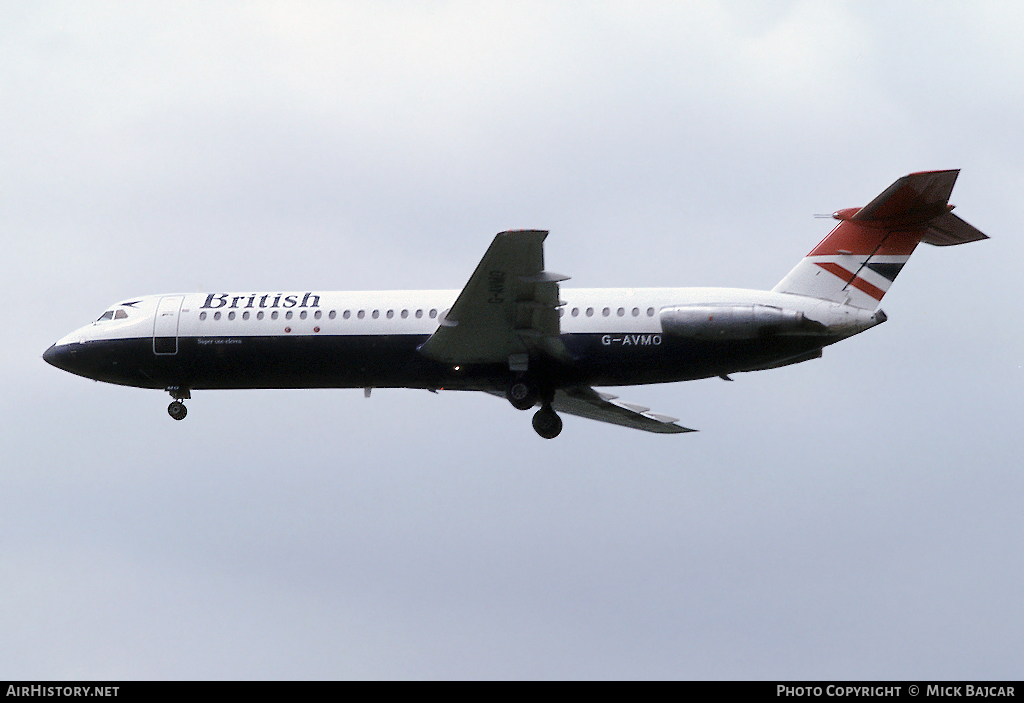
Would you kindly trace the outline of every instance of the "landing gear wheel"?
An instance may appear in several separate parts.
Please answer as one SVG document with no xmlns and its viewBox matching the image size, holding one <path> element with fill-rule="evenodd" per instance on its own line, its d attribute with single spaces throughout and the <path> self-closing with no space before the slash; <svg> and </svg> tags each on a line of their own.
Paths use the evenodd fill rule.
<svg viewBox="0 0 1024 703">
<path fill-rule="evenodd" d="M 562 422 L 558 415 L 547 405 L 536 412 L 532 419 L 532 423 L 535 430 L 542 438 L 548 439 L 552 439 L 558 436 L 562 429 Z"/>
<path fill-rule="evenodd" d="M 525 379 L 516 379 L 507 387 L 506 396 L 509 401 L 516 409 L 523 410 L 527 410 L 535 406 L 540 397 L 540 393 L 538 388 Z"/>
<path fill-rule="evenodd" d="M 187 409 L 181 401 L 175 399 L 168 407 L 168 413 L 170 417 L 177 421 L 183 420 L 187 414 Z"/>
</svg>

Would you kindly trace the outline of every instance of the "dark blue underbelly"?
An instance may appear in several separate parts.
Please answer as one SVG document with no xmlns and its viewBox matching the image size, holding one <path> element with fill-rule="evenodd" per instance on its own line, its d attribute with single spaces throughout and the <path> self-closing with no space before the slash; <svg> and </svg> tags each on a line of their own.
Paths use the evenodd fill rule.
<svg viewBox="0 0 1024 703">
<path fill-rule="evenodd" d="M 89 342 L 77 345 L 64 356 L 68 371 L 106 382 L 152 388 L 178 386 L 194 389 L 263 388 L 338 388 L 379 387 L 503 389 L 511 376 L 506 363 L 452 366 L 424 358 L 416 351 L 428 335 L 358 336 L 179 337 L 176 354 L 154 354 L 153 338 Z M 666 335 L 576 334 L 561 337 L 572 358 L 571 363 L 541 361 L 530 368 L 557 386 L 584 385 L 607 386 L 692 380 L 766 366 L 816 350 L 835 340 L 806 337 L 772 337 L 761 339 L 714 341 L 677 338 Z"/>
</svg>

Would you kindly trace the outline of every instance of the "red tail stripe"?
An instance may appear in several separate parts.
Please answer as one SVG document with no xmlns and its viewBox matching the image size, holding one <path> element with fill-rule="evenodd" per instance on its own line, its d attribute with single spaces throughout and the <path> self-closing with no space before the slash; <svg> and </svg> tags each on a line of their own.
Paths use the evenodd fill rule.
<svg viewBox="0 0 1024 703">
<path fill-rule="evenodd" d="M 880 301 L 884 295 L 885 291 L 875 286 L 835 263 L 829 262 L 814 262 L 820 267 L 845 281 L 849 284 L 873 298 Z"/>
</svg>

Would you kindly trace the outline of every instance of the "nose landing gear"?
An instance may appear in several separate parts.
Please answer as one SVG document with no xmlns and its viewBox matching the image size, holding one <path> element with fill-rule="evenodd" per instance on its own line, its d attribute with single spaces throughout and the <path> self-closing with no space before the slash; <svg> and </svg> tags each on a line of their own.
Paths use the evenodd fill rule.
<svg viewBox="0 0 1024 703">
<path fill-rule="evenodd" d="M 183 420 L 187 414 L 187 407 L 180 401 L 191 398 L 189 388 L 183 388 L 176 386 L 171 386 L 166 389 L 174 399 L 167 408 L 168 413 L 170 417 L 177 421 Z"/>
</svg>

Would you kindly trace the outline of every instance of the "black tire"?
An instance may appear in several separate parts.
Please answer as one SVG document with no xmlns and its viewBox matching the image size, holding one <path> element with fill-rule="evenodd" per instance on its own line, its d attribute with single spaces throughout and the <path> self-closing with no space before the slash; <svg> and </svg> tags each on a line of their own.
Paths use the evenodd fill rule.
<svg viewBox="0 0 1024 703">
<path fill-rule="evenodd" d="M 170 417 L 177 421 L 183 420 L 187 414 L 187 409 L 185 405 L 176 399 L 169 405 L 167 410 Z"/>
<path fill-rule="evenodd" d="M 552 439 L 558 436 L 562 429 L 562 422 L 559 416 L 554 411 L 549 408 L 543 408 L 533 415 L 532 425 L 539 436 L 546 439 Z"/>
<path fill-rule="evenodd" d="M 509 401 L 516 409 L 523 410 L 527 410 L 535 406 L 538 401 L 540 396 L 539 389 L 534 385 L 525 379 L 517 379 L 508 385 L 506 392 L 506 396 Z"/>
</svg>

